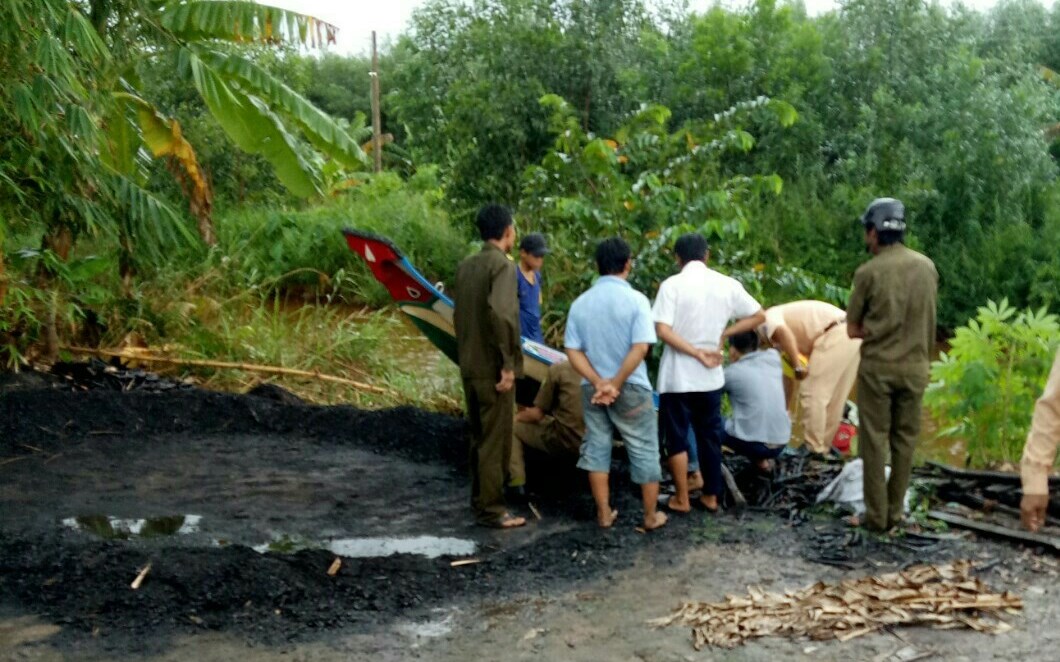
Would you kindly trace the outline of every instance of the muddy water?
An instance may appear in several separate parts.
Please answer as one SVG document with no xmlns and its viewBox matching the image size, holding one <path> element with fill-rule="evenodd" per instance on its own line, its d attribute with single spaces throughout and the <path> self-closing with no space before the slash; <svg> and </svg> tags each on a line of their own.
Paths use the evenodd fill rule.
<svg viewBox="0 0 1060 662">
<path fill-rule="evenodd" d="M 461 538 L 424 535 L 411 537 L 357 537 L 315 540 L 285 534 L 268 543 L 254 546 L 254 550 L 260 553 L 293 553 L 307 549 L 326 549 L 337 555 L 349 558 L 377 558 L 403 554 L 417 555 L 432 559 L 444 556 L 468 556 L 474 553 L 478 546 L 475 541 Z"/>
<path fill-rule="evenodd" d="M 187 535 L 199 532 L 202 517 L 198 515 L 182 515 L 135 519 L 122 518 L 99 515 L 85 515 L 62 519 L 63 526 L 97 536 L 104 539 L 125 539 L 177 535 Z"/>
</svg>

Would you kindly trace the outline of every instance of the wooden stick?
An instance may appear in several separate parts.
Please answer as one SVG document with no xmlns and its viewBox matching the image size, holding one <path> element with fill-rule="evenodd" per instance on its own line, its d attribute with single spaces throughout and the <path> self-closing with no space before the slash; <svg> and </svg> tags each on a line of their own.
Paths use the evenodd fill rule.
<svg viewBox="0 0 1060 662">
<path fill-rule="evenodd" d="M 1044 546 L 1055 552 L 1060 552 L 1060 539 L 1052 536 L 1027 532 L 977 521 L 944 511 L 936 510 L 929 510 L 927 516 L 957 526 L 1015 541 Z"/>
<path fill-rule="evenodd" d="M 145 565 L 131 584 L 131 590 L 138 590 L 142 584 L 145 578 L 149 572 L 151 568 L 151 563 L 149 562 L 146 566 Z"/>
<path fill-rule="evenodd" d="M 382 172 L 382 149 L 380 103 L 380 87 L 376 38 L 376 32 L 372 30 L 372 69 L 370 73 L 372 126 L 373 132 L 372 144 L 373 158 L 373 171 L 377 173 Z"/>
<path fill-rule="evenodd" d="M 734 510 L 738 512 L 742 511 L 747 505 L 746 499 L 738 487 L 732 474 L 728 467 L 722 462 L 721 467 L 722 476 L 727 487 L 732 495 L 734 502 Z"/>
<path fill-rule="evenodd" d="M 332 563 L 327 571 L 327 576 L 335 576 L 341 568 L 342 562 L 341 557 L 336 557 Z"/>
<path fill-rule="evenodd" d="M 184 359 L 154 356 L 146 354 L 95 349 L 70 346 L 61 348 L 77 354 L 84 354 L 155 363 L 161 363 L 173 365 L 236 370 L 310 378 L 346 385 L 367 392 L 397 397 L 397 393 L 388 389 L 315 371 L 311 371 L 275 366 L 206 360 Z"/>
</svg>

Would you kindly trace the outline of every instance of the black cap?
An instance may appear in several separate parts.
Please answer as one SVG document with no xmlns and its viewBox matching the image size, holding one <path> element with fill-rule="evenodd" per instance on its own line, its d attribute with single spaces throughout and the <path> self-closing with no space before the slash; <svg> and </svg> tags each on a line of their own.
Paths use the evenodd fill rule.
<svg viewBox="0 0 1060 662">
<path fill-rule="evenodd" d="M 893 198 L 879 198 L 871 202 L 859 221 L 865 228 L 874 227 L 878 232 L 887 231 L 902 231 L 906 230 L 905 215 L 905 208 L 902 202 Z"/>
<path fill-rule="evenodd" d="M 546 255 L 550 252 L 547 246 L 545 238 L 541 233 L 531 233 L 524 236 L 520 242 L 519 246 L 520 250 L 536 257 L 542 257 Z"/>
</svg>

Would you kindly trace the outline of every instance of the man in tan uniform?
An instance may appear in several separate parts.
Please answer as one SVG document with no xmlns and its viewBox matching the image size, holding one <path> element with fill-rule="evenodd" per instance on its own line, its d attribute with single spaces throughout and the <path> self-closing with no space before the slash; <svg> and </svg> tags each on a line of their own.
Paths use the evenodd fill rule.
<svg viewBox="0 0 1060 662">
<path fill-rule="evenodd" d="M 525 525 L 525 519 L 508 514 L 504 498 L 504 479 L 510 460 L 514 404 L 514 381 L 522 372 L 522 354 L 520 344 L 519 307 L 514 263 L 506 257 L 515 243 L 515 230 L 510 210 L 498 205 L 488 205 L 478 212 L 477 223 L 484 245 L 480 252 L 462 261 L 457 269 L 454 288 L 454 323 L 458 347 L 458 360 L 466 399 L 471 436 L 469 464 L 472 476 L 471 506 L 477 522 L 484 526 L 510 528 Z"/>
<path fill-rule="evenodd" d="M 1021 518 L 1024 526 L 1031 531 L 1037 531 L 1045 521 L 1049 500 L 1048 477 L 1056 459 L 1057 447 L 1060 442 L 1060 352 L 1057 353 L 1045 389 L 1035 406 L 1031 429 L 1024 450 L 1021 462 L 1021 475 L 1023 494 L 1021 505 Z"/>
<path fill-rule="evenodd" d="M 844 406 L 856 379 L 861 340 L 848 337 L 845 326 L 845 314 L 842 309 L 822 301 L 806 300 L 771 307 L 765 311 L 766 321 L 758 330 L 759 334 L 785 354 L 790 365 L 794 367 L 796 378 L 802 378 L 799 391 L 805 445 L 812 452 L 822 454 L 828 452 L 839 426 Z M 808 357 L 808 364 L 804 369 L 801 365 L 800 356 Z"/>
<path fill-rule="evenodd" d="M 875 256 L 857 269 L 847 311 L 848 335 L 862 340 L 857 385 L 860 423 L 859 450 L 864 466 L 865 525 L 872 530 L 886 531 L 900 524 L 920 426 L 922 397 L 929 380 L 929 368 L 934 350 L 938 274 L 931 259 L 903 245 L 906 224 L 904 205 L 891 197 L 872 201 L 860 220 L 864 227 L 866 248 Z M 889 457 L 892 470 L 888 481 L 884 471 Z"/>
<path fill-rule="evenodd" d="M 578 459 L 580 446 L 585 433 L 582 404 L 581 378 L 567 360 L 549 366 L 548 376 L 536 395 L 533 406 L 522 410 L 515 417 L 510 469 L 510 486 L 517 487 L 526 484 L 526 474 L 523 447 L 528 446 L 569 462 L 572 467 Z"/>
</svg>

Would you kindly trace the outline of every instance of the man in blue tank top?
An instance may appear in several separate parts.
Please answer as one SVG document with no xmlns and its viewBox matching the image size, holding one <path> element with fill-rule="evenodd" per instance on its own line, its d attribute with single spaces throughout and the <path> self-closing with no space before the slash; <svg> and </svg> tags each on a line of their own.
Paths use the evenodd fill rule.
<svg viewBox="0 0 1060 662">
<path fill-rule="evenodd" d="M 544 236 L 539 233 L 532 233 L 525 236 L 520 243 L 520 257 L 517 272 L 520 320 L 522 335 L 531 340 L 544 343 L 544 339 L 541 324 L 541 276 L 540 272 L 545 256 L 549 251 Z"/>
</svg>

